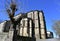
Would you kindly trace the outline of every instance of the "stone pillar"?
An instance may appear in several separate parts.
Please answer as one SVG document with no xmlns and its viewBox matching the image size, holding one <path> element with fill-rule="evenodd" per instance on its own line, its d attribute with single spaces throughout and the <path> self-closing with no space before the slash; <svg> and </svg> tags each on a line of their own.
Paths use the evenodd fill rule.
<svg viewBox="0 0 60 41">
<path fill-rule="evenodd" d="M 44 13 L 41 11 L 39 12 L 40 22 L 40 29 L 41 35 L 41 39 L 46 39 L 47 36 L 46 35 L 47 31 L 46 33 L 46 26 L 44 17 Z"/>
<path fill-rule="evenodd" d="M 13 41 L 13 36 L 14 31 L 13 27 L 12 29 L 13 25 L 11 25 L 8 36 L 9 37 L 9 41 Z"/>
<path fill-rule="evenodd" d="M 10 30 L 9 33 L 9 41 L 12 41 L 13 37 L 13 30 Z"/>
<path fill-rule="evenodd" d="M 40 36 L 39 32 L 40 34 L 39 30 L 39 26 L 38 15 L 38 11 L 34 11 L 34 17 L 33 15 L 34 19 L 34 21 L 33 19 L 35 26 L 35 36 L 36 38 L 40 38 Z"/>
<path fill-rule="evenodd" d="M 40 38 L 40 36 L 39 32 L 40 34 L 39 30 L 39 26 L 38 15 L 38 11 L 31 11 L 33 12 L 29 12 L 27 15 L 27 17 L 32 19 L 34 24 L 34 33 L 35 31 L 34 35 L 35 33 L 35 38 Z M 33 27 L 33 24 L 32 25 Z"/>
</svg>

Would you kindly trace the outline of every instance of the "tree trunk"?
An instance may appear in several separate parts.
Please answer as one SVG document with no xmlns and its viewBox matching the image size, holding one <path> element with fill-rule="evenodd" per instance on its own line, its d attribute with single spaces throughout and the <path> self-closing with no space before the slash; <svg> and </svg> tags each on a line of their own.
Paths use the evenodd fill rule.
<svg viewBox="0 0 60 41">
<path fill-rule="evenodd" d="M 16 27 L 16 23 L 13 24 L 14 32 L 13 37 L 13 41 L 17 41 L 17 32 Z"/>
</svg>

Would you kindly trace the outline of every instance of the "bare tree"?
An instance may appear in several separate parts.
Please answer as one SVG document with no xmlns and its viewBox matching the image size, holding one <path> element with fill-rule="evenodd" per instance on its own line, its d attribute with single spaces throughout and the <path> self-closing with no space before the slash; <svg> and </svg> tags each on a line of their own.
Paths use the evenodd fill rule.
<svg viewBox="0 0 60 41">
<path fill-rule="evenodd" d="M 22 18 L 24 15 L 20 16 L 16 21 L 14 17 L 15 16 L 15 13 L 17 11 L 17 4 L 14 2 L 15 0 L 14 1 L 13 0 L 11 0 L 11 2 L 10 5 L 9 5 L 10 7 L 9 8 L 8 7 L 6 8 L 6 11 L 7 11 L 8 15 L 13 26 L 13 29 L 14 29 L 14 33 L 13 33 L 13 41 L 17 41 L 17 30 L 16 30 L 16 27 L 20 22 Z M 7 6 L 7 5 L 6 6 Z"/>
<path fill-rule="evenodd" d="M 60 38 L 60 20 L 56 21 L 55 21 L 52 27 L 53 27 L 54 30 L 57 35 L 59 35 Z"/>
<path fill-rule="evenodd" d="M 15 21 L 14 17 L 16 10 L 17 12 L 17 7 L 16 9 L 17 5 L 13 2 L 15 1 L 11 0 L 10 7 L 6 9 L 7 12 L 9 16 L 10 20 L 13 25 L 14 32 L 13 35 L 13 41 L 17 41 L 17 32 L 16 27 L 19 22 L 20 22 L 21 18 L 20 16 L 19 20 Z"/>
</svg>

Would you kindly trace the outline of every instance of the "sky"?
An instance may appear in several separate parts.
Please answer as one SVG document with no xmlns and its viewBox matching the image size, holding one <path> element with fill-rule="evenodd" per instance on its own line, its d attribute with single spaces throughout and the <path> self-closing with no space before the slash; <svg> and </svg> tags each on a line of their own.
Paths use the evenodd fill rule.
<svg viewBox="0 0 60 41">
<path fill-rule="evenodd" d="M 60 20 L 60 0 L 16 0 L 17 5 L 18 7 L 17 6 L 18 10 L 17 12 L 16 10 L 16 15 L 20 13 L 24 13 L 28 12 L 32 10 L 43 10 L 45 18 L 46 23 L 47 31 L 51 31 L 54 32 L 52 28 L 52 27 L 54 20 Z M 0 0 L 0 20 L 4 21 L 9 19 L 9 18 L 6 11 L 6 7 L 10 6 L 9 5 L 8 2 L 9 4 L 9 0 L 5 1 L 7 0 Z"/>
</svg>

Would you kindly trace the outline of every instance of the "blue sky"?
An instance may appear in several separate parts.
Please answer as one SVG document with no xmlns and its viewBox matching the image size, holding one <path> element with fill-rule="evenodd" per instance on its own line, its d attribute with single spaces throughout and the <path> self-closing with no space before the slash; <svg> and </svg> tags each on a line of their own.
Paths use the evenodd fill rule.
<svg viewBox="0 0 60 41">
<path fill-rule="evenodd" d="M 16 0 L 16 3 L 17 1 L 19 5 L 18 6 L 18 11 L 15 13 L 18 14 L 21 12 L 25 12 L 25 13 L 32 10 L 43 10 L 45 17 L 47 30 L 50 31 L 52 31 L 53 33 L 52 26 L 52 25 L 54 21 L 52 20 L 60 20 L 60 0 L 17 0 L 19 1 Z M 3 20 L 8 20 L 8 15 L 6 13 L 5 6 L 6 0 L 1 0 L 0 1 L 0 20 L 5 21 Z M 7 0 L 8 1 L 10 0 Z M 8 5 L 8 4 L 7 3 L 7 5 Z"/>
</svg>

